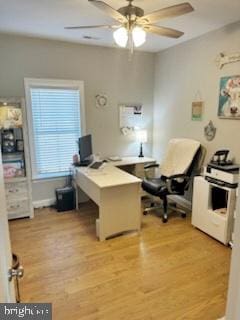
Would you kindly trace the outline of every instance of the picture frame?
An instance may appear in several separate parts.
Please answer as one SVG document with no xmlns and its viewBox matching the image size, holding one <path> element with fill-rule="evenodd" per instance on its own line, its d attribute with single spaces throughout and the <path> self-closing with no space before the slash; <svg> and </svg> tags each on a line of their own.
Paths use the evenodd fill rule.
<svg viewBox="0 0 240 320">
<path fill-rule="evenodd" d="M 11 178 L 18 177 L 22 177 L 26 174 L 25 173 L 24 169 L 22 165 L 22 161 L 20 160 L 4 160 L 3 163 L 3 170 L 4 178 Z"/>
<path fill-rule="evenodd" d="M 119 121 L 120 129 L 124 128 L 128 128 L 134 130 L 135 127 L 142 127 L 143 121 L 143 105 L 141 104 L 139 104 L 135 103 L 137 104 L 120 104 L 119 107 Z"/>
<path fill-rule="evenodd" d="M 219 100 L 218 109 L 218 117 L 222 119 L 235 119 L 240 120 L 240 75 L 234 76 L 228 76 L 220 78 Z"/>
<path fill-rule="evenodd" d="M 195 121 L 202 121 L 203 115 L 203 109 L 204 105 L 203 101 L 194 101 L 196 102 L 192 102 L 192 120 Z"/>
<path fill-rule="evenodd" d="M 7 115 L 7 121 L 9 121 L 11 125 L 11 127 L 22 127 L 22 110 L 19 108 L 8 106 Z"/>
<path fill-rule="evenodd" d="M 23 152 L 24 150 L 24 141 L 21 139 L 17 139 L 16 142 L 16 150 L 19 152 Z"/>
</svg>

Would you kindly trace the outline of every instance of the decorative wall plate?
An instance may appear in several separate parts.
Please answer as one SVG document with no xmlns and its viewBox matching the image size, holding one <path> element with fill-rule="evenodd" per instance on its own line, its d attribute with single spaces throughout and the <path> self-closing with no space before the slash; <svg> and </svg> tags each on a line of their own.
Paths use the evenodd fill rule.
<svg viewBox="0 0 240 320">
<path fill-rule="evenodd" d="M 107 95 L 103 94 L 99 94 L 95 96 L 96 107 L 98 108 L 102 108 L 107 106 L 108 102 L 108 98 Z"/>
<path fill-rule="evenodd" d="M 204 131 L 205 138 L 209 141 L 211 141 L 215 138 L 216 132 L 217 129 L 214 126 L 212 121 L 210 120 L 207 126 L 205 126 Z"/>
</svg>

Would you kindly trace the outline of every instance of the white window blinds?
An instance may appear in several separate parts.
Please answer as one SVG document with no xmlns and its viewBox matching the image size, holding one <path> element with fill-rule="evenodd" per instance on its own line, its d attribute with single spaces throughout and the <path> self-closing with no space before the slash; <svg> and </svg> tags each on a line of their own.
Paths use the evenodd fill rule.
<svg viewBox="0 0 240 320">
<path fill-rule="evenodd" d="M 77 141 L 81 134 L 80 103 L 80 92 L 78 89 L 60 88 L 40 88 L 34 87 L 30 89 L 32 121 L 32 128 L 34 147 L 34 158 L 35 178 L 48 177 L 62 175 L 66 174 L 69 170 L 73 154 L 78 153 L 78 146 Z"/>
</svg>

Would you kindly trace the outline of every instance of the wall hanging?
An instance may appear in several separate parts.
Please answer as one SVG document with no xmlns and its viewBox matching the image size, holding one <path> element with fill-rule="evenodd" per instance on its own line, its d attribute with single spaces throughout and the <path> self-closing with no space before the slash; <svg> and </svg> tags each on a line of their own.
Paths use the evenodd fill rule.
<svg viewBox="0 0 240 320">
<path fill-rule="evenodd" d="M 123 105 L 119 105 L 119 122 L 121 132 L 125 135 L 132 133 L 135 129 L 137 127 L 141 128 L 143 124 L 143 116 L 142 118 L 143 112 L 143 108 L 141 104 L 121 104 Z"/>
<path fill-rule="evenodd" d="M 220 80 L 219 104 L 218 107 L 218 115 L 220 118 L 227 119 L 240 119 L 240 76 L 229 76 L 225 77 L 222 77 Z"/>
<path fill-rule="evenodd" d="M 102 108 L 108 106 L 108 96 L 105 94 L 97 94 L 95 97 L 95 104 L 97 108 Z"/>
<path fill-rule="evenodd" d="M 240 61 L 240 52 L 236 52 L 236 53 L 229 54 L 227 55 L 223 53 L 220 53 L 215 60 L 217 65 L 221 70 L 223 66 L 230 63 L 234 63 Z"/>
<path fill-rule="evenodd" d="M 210 120 L 207 126 L 204 127 L 204 134 L 205 138 L 209 141 L 211 141 L 215 138 L 216 132 L 217 129 L 214 126 L 212 121 Z"/>
<path fill-rule="evenodd" d="M 204 104 L 200 90 L 198 90 L 195 95 L 194 99 L 192 103 L 192 113 L 191 117 L 193 121 L 201 121 L 203 117 L 203 112 Z"/>
<path fill-rule="evenodd" d="M 197 121 L 201 121 L 203 116 L 203 108 L 204 104 L 203 101 L 194 101 L 196 102 L 192 102 L 192 120 Z"/>
</svg>

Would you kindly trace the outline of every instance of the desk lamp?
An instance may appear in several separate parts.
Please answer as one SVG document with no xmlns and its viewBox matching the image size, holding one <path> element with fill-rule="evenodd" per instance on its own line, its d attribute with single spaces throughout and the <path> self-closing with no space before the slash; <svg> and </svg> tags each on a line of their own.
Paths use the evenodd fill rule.
<svg viewBox="0 0 240 320">
<path fill-rule="evenodd" d="M 143 152 L 143 143 L 146 143 L 147 141 L 147 130 L 136 130 L 136 139 L 139 143 L 140 141 L 140 150 L 139 157 L 144 157 Z"/>
</svg>

